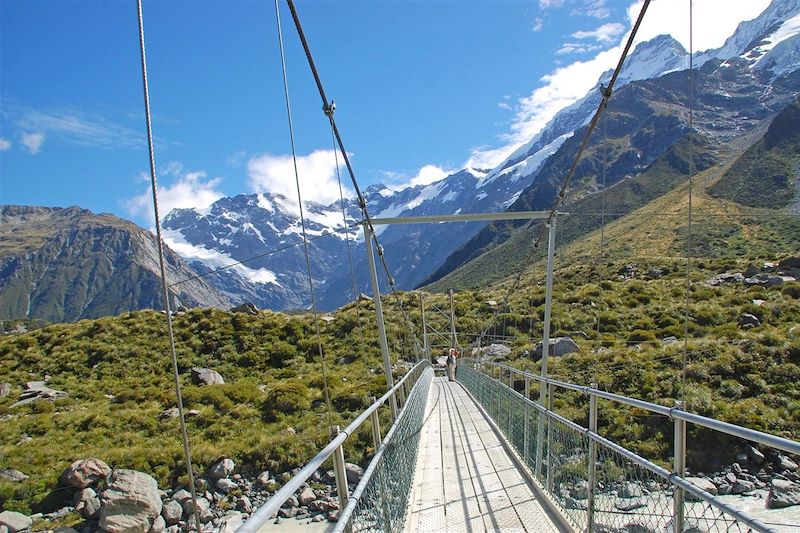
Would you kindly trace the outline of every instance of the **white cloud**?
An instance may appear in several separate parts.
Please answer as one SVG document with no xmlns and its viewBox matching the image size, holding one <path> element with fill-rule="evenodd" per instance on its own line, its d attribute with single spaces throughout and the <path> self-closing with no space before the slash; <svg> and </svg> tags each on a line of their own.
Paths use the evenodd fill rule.
<svg viewBox="0 0 800 533">
<path fill-rule="evenodd" d="M 238 150 L 226 158 L 226 165 L 236 168 L 240 167 L 246 158 L 247 153 L 243 150 Z"/>
<path fill-rule="evenodd" d="M 610 10 L 605 7 L 606 0 L 586 0 L 583 9 L 583 13 L 587 15 L 599 19 L 604 19 L 610 17 Z"/>
<path fill-rule="evenodd" d="M 561 55 L 579 53 L 586 53 L 598 50 L 602 47 L 598 45 L 589 45 L 581 43 L 571 43 L 567 42 L 560 49 L 556 51 L 556 55 Z"/>
<path fill-rule="evenodd" d="M 572 34 L 572 37 L 578 39 L 585 39 L 590 38 L 599 42 L 610 43 L 626 29 L 621 23 L 606 23 L 591 31 L 578 31 Z"/>
<path fill-rule="evenodd" d="M 336 162 L 333 150 L 317 150 L 309 154 L 296 157 L 301 195 L 304 202 L 313 202 L 329 204 L 339 199 L 339 186 L 336 174 Z M 268 192 L 286 197 L 289 208 L 297 209 L 297 191 L 292 155 L 278 155 L 264 154 L 251 158 L 247 163 L 250 189 L 254 192 Z M 345 175 L 342 174 L 344 195 L 350 197 L 351 193 L 344 183 Z M 343 159 L 339 156 L 338 161 L 341 170 L 345 169 Z"/>
<path fill-rule="evenodd" d="M 557 68 L 540 79 L 541 84 L 530 95 L 520 98 L 516 106 L 517 112 L 512 121 L 510 131 L 499 138 L 504 144 L 497 147 L 480 146 L 473 149 L 465 165 L 475 168 L 492 168 L 500 163 L 515 150 L 535 136 L 557 112 L 581 98 L 594 86 L 601 74 L 616 64 L 631 28 L 641 9 L 642 0 L 630 4 L 627 10 L 627 31 L 619 38 L 616 46 L 600 51 L 591 59 L 576 62 Z M 719 9 L 719 0 L 694 0 L 694 41 L 695 51 L 720 47 L 735 30 L 739 22 L 757 17 L 769 4 L 771 0 L 726 0 L 724 9 Z M 650 5 L 637 35 L 636 43 L 645 41 L 661 34 L 670 34 L 688 48 L 688 9 L 677 9 L 674 0 L 653 0 Z M 563 2 L 548 0 L 540 0 L 540 7 L 559 7 Z M 602 7 L 602 3 L 596 3 L 595 7 Z"/>
<path fill-rule="evenodd" d="M 539 5 L 540 9 L 556 8 L 562 6 L 565 0 L 539 0 Z"/>
<path fill-rule="evenodd" d="M 387 171 L 381 171 L 388 181 L 388 187 L 393 190 L 399 191 L 409 187 L 413 187 L 421 185 L 427 185 L 438 181 L 456 172 L 456 170 L 451 170 L 432 164 L 426 164 L 420 168 L 416 175 L 412 176 L 402 173 Z"/>
<path fill-rule="evenodd" d="M 33 131 L 45 133 L 49 136 L 79 146 L 86 146 L 106 148 L 119 147 L 139 147 L 144 145 L 144 135 L 125 126 L 116 123 L 99 114 L 93 113 L 86 113 L 80 110 L 72 108 L 67 108 L 51 110 L 37 110 L 20 107 L 13 110 L 17 118 L 17 124 L 23 131 Z"/>
<path fill-rule="evenodd" d="M 5 138 L 1 137 L 0 138 L 0 151 L 5 151 L 10 150 L 10 149 L 12 145 L 10 141 Z"/>
<path fill-rule="evenodd" d="M 32 155 L 38 154 L 45 139 L 45 134 L 40 132 L 33 133 L 26 133 L 22 134 L 21 138 L 21 142 Z"/>
<path fill-rule="evenodd" d="M 206 179 L 206 173 L 202 171 L 194 171 L 184 172 L 181 163 L 172 162 L 162 172 L 158 189 L 159 213 L 162 219 L 172 210 L 178 208 L 194 208 L 201 209 L 206 208 L 225 195 L 218 188 L 222 178 Z M 152 224 L 154 220 L 152 204 L 152 188 L 148 187 L 146 191 L 140 195 L 123 202 L 130 215 Z M 164 177 L 172 177 L 171 183 L 167 184 Z"/>
<path fill-rule="evenodd" d="M 534 22 L 532 29 L 534 32 L 538 32 L 542 30 L 543 28 L 544 23 L 544 19 L 540 17 L 537 17 Z"/>
</svg>

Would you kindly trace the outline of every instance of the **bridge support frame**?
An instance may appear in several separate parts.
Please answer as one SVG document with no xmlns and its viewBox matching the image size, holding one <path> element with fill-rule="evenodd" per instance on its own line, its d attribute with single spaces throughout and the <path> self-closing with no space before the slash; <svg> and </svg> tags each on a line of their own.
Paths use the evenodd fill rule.
<svg viewBox="0 0 800 533">
<path fill-rule="evenodd" d="M 685 475 L 686 467 L 686 421 L 676 418 L 674 420 L 674 451 L 673 470 L 676 475 L 682 477 Z M 673 494 L 673 531 L 683 531 L 684 527 L 685 509 L 684 510 L 685 493 L 685 489 L 675 486 Z M 684 402 L 678 401 L 675 408 L 683 410 L 685 405 Z"/>
<path fill-rule="evenodd" d="M 341 443 L 335 450 L 332 455 L 333 461 L 335 482 L 336 486 L 339 505 L 339 509 L 342 510 L 346 508 L 349 497 L 349 489 L 347 480 L 343 450 Z M 333 427 L 330 437 L 334 438 L 340 434 L 340 428 L 338 425 Z"/>
<path fill-rule="evenodd" d="M 541 374 L 542 378 L 548 378 L 548 366 L 550 331 L 551 323 L 552 299 L 553 269 L 555 242 L 556 216 L 553 216 L 548 225 L 548 239 L 547 262 L 545 303 L 545 309 L 542 342 L 542 357 Z M 541 420 L 537 433 L 537 447 L 535 467 L 535 472 L 538 478 L 541 476 L 542 456 L 542 443 L 544 435 L 544 424 Z M 545 381 L 541 381 L 540 386 L 539 404 L 545 407 L 547 388 Z"/>
<path fill-rule="evenodd" d="M 597 442 L 593 439 L 589 439 L 588 470 L 588 489 L 587 512 L 587 532 L 593 531 L 594 521 L 594 504 L 596 484 Z M 597 396 L 590 394 L 589 421 L 589 430 L 593 433 L 597 433 L 598 421 Z M 597 383 L 590 383 L 593 389 L 597 388 Z"/>
<path fill-rule="evenodd" d="M 382 354 L 384 370 L 387 384 L 387 390 L 391 390 L 394 387 L 391 363 L 386 334 L 381 300 L 381 296 L 373 250 L 373 234 L 368 223 L 363 223 L 364 236 L 373 294 L 373 302 L 375 307 L 376 319 L 379 335 L 379 342 Z M 390 404 L 393 419 L 397 419 L 398 408 L 396 399 L 393 394 Z M 378 250 L 379 255 L 382 255 L 382 251 Z"/>
</svg>

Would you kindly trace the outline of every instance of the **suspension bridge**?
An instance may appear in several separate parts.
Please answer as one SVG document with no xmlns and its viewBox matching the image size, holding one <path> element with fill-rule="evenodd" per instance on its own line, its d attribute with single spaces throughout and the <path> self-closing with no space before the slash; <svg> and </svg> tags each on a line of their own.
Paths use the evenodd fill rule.
<svg viewBox="0 0 800 533">
<path fill-rule="evenodd" d="M 686 474 L 687 424 L 786 453 L 800 454 L 799 442 L 691 413 L 682 402 L 663 405 L 606 392 L 593 385 L 553 380 L 547 370 L 552 302 L 554 234 L 567 189 L 589 139 L 612 96 L 614 85 L 650 2 L 645 0 L 610 82 L 601 88 L 602 101 L 590 122 L 580 150 L 557 191 L 553 207 L 547 211 L 375 219 L 370 216 L 334 117 L 335 106 L 327 97 L 293 1 L 286 0 L 318 89 L 335 147 L 349 173 L 360 209 L 387 391 L 345 428 L 333 427 L 331 441 L 243 524 L 239 533 L 269 532 L 279 509 L 322 467 L 332 463 L 339 504 L 338 520 L 331 528 L 337 532 L 511 531 L 528 532 L 630 532 L 776 531 L 774 527 L 731 505 Z M 539 219 L 544 221 L 524 264 L 547 234 L 547 270 L 541 372 L 534 374 L 481 356 L 480 346 L 495 322 L 491 322 L 458 360 L 454 380 L 435 376 L 428 333 L 453 350 L 460 349 L 451 292 L 450 332 L 426 326 L 423 306 L 423 343 L 416 342 L 417 363 L 394 382 L 378 281 L 376 252 L 392 293 L 397 291 L 374 226 L 389 224 L 500 220 Z M 628 406 L 654 417 L 664 417 L 672 422 L 669 468 L 605 438 L 598 430 L 598 405 L 601 401 Z M 375 452 L 358 484 L 348 483 L 343 445 L 363 428 L 368 428 Z M 139 0 L 139 32 L 154 209 L 159 246 L 161 239 L 147 77 L 143 16 Z M 566 390 L 583 396 L 588 407 L 583 426 L 554 410 L 555 398 Z M 188 474 L 194 501 L 190 448 L 186 429 L 173 339 L 172 358 Z M 319 324 L 295 157 L 295 169 L 312 313 Z M 283 48 L 279 0 L 275 2 L 291 146 L 294 157 L 294 132 Z M 168 333 L 173 337 L 163 250 L 159 247 Z M 500 306 L 494 303 L 496 318 L 520 283 L 521 270 Z M 379 412 L 389 413 L 392 424 L 383 436 Z M 399 301 L 410 335 L 415 328 Z M 317 342 L 324 376 L 325 366 L 321 343 Z M 691 259 L 687 253 L 687 284 Z M 203 529 L 195 512 L 197 531 Z M 330 410 L 326 380 L 325 401 Z M 691 194 L 688 226 L 691 230 Z"/>
</svg>

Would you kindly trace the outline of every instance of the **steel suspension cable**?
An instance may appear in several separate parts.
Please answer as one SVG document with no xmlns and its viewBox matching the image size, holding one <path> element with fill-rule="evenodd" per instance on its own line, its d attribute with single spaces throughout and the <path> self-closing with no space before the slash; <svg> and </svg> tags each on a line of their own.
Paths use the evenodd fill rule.
<svg viewBox="0 0 800 533">
<path fill-rule="evenodd" d="M 619 60 L 606 87 L 601 86 L 602 99 L 596 111 L 591 120 L 577 153 L 567 174 L 563 180 L 544 224 L 540 225 L 538 233 L 534 238 L 532 245 L 522 263 L 514 281 L 506 295 L 505 302 L 509 300 L 510 296 L 517 290 L 526 265 L 540 245 L 545 228 L 549 227 L 563 203 L 577 167 L 586 149 L 591 136 L 613 93 L 613 88 L 622 69 L 625 60 L 633 44 L 634 40 L 651 0 L 644 0 L 638 16 L 624 47 Z M 484 337 L 485 333 L 481 333 L 480 339 Z"/>
<path fill-rule="evenodd" d="M 194 514 L 196 531 L 201 533 L 202 527 L 198 511 L 197 498 L 193 472 L 191 452 L 185 419 L 177 359 L 176 347 L 170 307 L 169 292 L 165 263 L 164 245 L 162 238 L 159 214 L 156 171 L 147 72 L 143 17 L 141 0 L 137 0 L 137 11 L 141 68 L 149 159 L 150 173 L 158 253 L 163 297 L 166 314 L 168 336 L 170 347 L 174 382 L 184 454 Z"/>
<path fill-rule="evenodd" d="M 320 326 L 313 280 L 306 228 L 297 161 L 294 132 L 286 66 L 280 14 L 279 0 L 275 0 L 275 8 L 284 92 L 290 141 L 300 217 L 304 252 L 312 309 L 313 320 L 314 324 L 318 350 L 323 377 L 323 390 L 329 427 L 333 430 L 332 410 L 328 386 L 327 370 L 322 346 Z"/>
<path fill-rule="evenodd" d="M 307 60 L 323 104 L 322 109 L 328 119 L 349 175 L 356 194 L 358 205 L 362 213 L 363 221 L 369 228 L 375 248 L 388 282 L 391 291 L 397 300 L 398 305 L 411 332 L 416 339 L 415 329 L 411 320 L 407 313 L 397 292 L 395 280 L 388 265 L 383 248 L 380 243 L 367 208 L 366 200 L 357 182 L 354 170 L 334 117 L 333 107 L 326 94 L 301 23 L 293 0 L 286 0 Z M 380 293 L 375 296 L 380 298 Z"/>
<path fill-rule="evenodd" d="M 340 204 L 343 222 L 343 227 L 345 234 L 346 247 L 354 299 L 357 318 L 357 325 L 359 333 L 360 350 L 363 355 L 365 352 L 365 342 L 363 329 L 361 326 L 360 303 L 358 296 L 356 277 L 353 263 L 351 245 L 347 217 L 346 213 L 339 164 L 338 153 L 335 138 L 331 127 L 331 134 L 335 164 L 336 174 L 340 198 Z M 331 105 L 331 114 L 335 106 Z"/>
</svg>

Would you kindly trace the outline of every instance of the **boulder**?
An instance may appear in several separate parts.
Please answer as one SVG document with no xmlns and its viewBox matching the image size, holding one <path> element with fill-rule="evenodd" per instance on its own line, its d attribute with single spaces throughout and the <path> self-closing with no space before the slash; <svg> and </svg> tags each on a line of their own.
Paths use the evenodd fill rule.
<svg viewBox="0 0 800 533">
<path fill-rule="evenodd" d="M 300 493 L 297 497 L 299 502 L 301 506 L 307 506 L 312 502 L 316 500 L 317 496 L 312 488 L 306 486 Z"/>
<path fill-rule="evenodd" d="M 566 497 L 564 501 L 564 507 L 567 509 L 583 510 L 587 509 L 586 504 L 571 497 Z"/>
<path fill-rule="evenodd" d="M 237 500 L 236 504 L 236 508 L 240 511 L 244 513 L 251 514 L 254 510 L 251 500 L 245 495 L 241 495 Z"/>
<path fill-rule="evenodd" d="M 166 529 L 166 525 L 165 521 L 163 517 L 159 515 L 155 519 L 148 533 L 162 533 Z"/>
<path fill-rule="evenodd" d="M 588 499 L 588 490 L 589 486 L 588 481 L 584 480 L 579 480 L 574 486 L 571 492 L 572 496 L 577 499 Z"/>
<path fill-rule="evenodd" d="M 211 465 L 208 472 L 208 476 L 210 479 L 217 480 L 228 477 L 234 472 L 235 464 L 233 460 L 229 458 L 220 458 Z"/>
<path fill-rule="evenodd" d="M 100 515 L 100 527 L 109 533 L 147 533 L 162 510 L 162 502 L 160 497 L 156 480 L 147 474 L 133 470 L 119 469 L 114 471 L 108 479 L 108 489 L 102 493 L 103 506 Z"/>
<path fill-rule="evenodd" d="M 31 527 L 33 523 L 31 518 L 21 513 L 13 511 L 6 511 L 8 510 L 0 512 L 0 525 L 5 526 L 9 533 L 17 533 L 17 532 Z"/>
<path fill-rule="evenodd" d="M 760 269 L 751 263 L 743 273 L 744 277 L 746 278 L 750 278 L 760 273 Z"/>
<path fill-rule="evenodd" d="M 259 311 L 255 304 L 251 303 L 244 303 L 240 305 L 230 308 L 228 312 L 237 313 L 242 313 L 250 315 L 258 315 Z"/>
<path fill-rule="evenodd" d="M 178 523 L 181 519 L 183 512 L 181 504 L 176 501 L 172 500 L 163 504 L 161 515 L 164 519 L 166 525 L 171 526 Z"/>
<path fill-rule="evenodd" d="M 770 488 L 767 498 L 766 507 L 772 509 L 783 508 L 800 504 L 800 485 L 790 481 L 776 478 L 771 481 Z"/>
<path fill-rule="evenodd" d="M 668 336 L 662 339 L 662 344 L 670 344 L 677 343 L 678 341 L 677 337 L 673 336 Z"/>
<path fill-rule="evenodd" d="M 103 461 L 95 458 L 89 458 L 87 459 L 77 460 L 70 465 L 60 476 L 60 481 L 62 485 L 79 489 L 86 488 L 100 480 L 108 477 L 111 472 L 111 468 Z"/>
<path fill-rule="evenodd" d="M 643 490 L 638 484 L 629 482 L 624 482 L 618 490 L 618 496 L 621 498 L 638 498 L 643 496 Z"/>
<path fill-rule="evenodd" d="M 213 518 L 213 514 L 211 511 L 211 506 L 209 500 L 204 497 L 197 497 L 197 507 L 200 520 L 205 523 Z M 183 507 L 184 512 L 189 518 L 186 520 L 189 522 L 193 521 L 194 509 L 192 500 L 190 499 L 184 502 Z"/>
<path fill-rule="evenodd" d="M 191 374 L 192 382 L 197 385 L 209 385 L 224 384 L 225 382 L 222 376 L 216 371 L 206 368 L 193 367 L 191 370 Z"/>
<path fill-rule="evenodd" d="M 217 480 L 215 484 L 218 489 L 224 493 L 227 494 L 234 490 L 238 488 L 237 484 L 233 481 L 227 478 L 223 478 Z"/>
<path fill-rule="evenodd" d="M 790 256 L 779 261 L 778 266 L 779 268 L 784 269 L 791 268 L 800 269 L 800 256 Z"/>
<path fill-rule="evenodd" d="M 39 401 L 53 401 L 68 397 L 68 392 L 60 391 L 47 387 L 43 381 L 37 381 L 35 382 L 29 382 L 25 385 L 25 389 L 19 397 L 17 401 L 10 406 L 10 408 L 26 405 Z"/>
<path fill-rule="evenodd" d="M 20 482 L 25 480 L 29 478 L 29 476 L 18 470 L 11 468 L 0 469 L 0 480 L 12 482 Z"/>
<path fill-rule="evenodd" d="M 191 499 L 191 494 L 189 490 L 183 489 L 179 489 L 172 495 L 172 499 L 181 504 L 182 504 L 186 501 Z"/>
<path fill-rule="evenodd" d="M 750 277 L 746 277 L 743 281 L 745 285 L 753 286 L 754 285 L 759 285 L 768 287 L 780 285 L 784 283 L 783 277 L 777 275 L 765 273 L 760 273 Z"/>
<path fill-rule="evenodd" d="M 232 511 L 227 514 L 220 522 L 217 529 L 217 533 L 235 533 L 242 525 L 244 521 L 242 513 L 238 511 Z"/>
<path fill-rule="evenodd" d="M 352 463 L 345 463 L 346 476 L 349 483 L 355 484 L 359 483 L 362 478 L 364 474 L 364 469 L 357 465 Z"/>
<path fill-rule="evenodd" d="M 789 458 L 782 454 L 778 454 L 776 464 L 775 463 L 776 470 L 794 472 L 798 469 L 798 465 L 793 461 Z"/>
<path fill-rule="evenodd" d="M 179 411 L 177 407 L 173 407 L 165 410 L 159 415 L 158 420 L 162 420 L 171 418 L 175 418 L 179 417 Z"/>
<path fill-rule="evenodd" d="M 80 511 L 82 516 L 87 519 L 91 519 L 96 517 L 98 513 L 101 509 L 101 503 L 99 498 L 95 497 L 92 497 L 88 499 L 81 502 L 82 506 Z"/>
<path fill-rule="evenodd" d="M 740 283 L 744 282 L 745 278 L 741 273 L 724 273 L 713 277 L 707 281 L 708 285 L 712 286 L 716 286 L 720 285 L 724 283 Z"/>
<path fill-rule="evenodd" d="M 739 318 L 738 323 L 739 327 L 746 329 L 760 326 L 761 324 L 760 320 L 756 316 L 749 313 L 742 313 Z"/>
<path fill-rule="evenodd" d="M 559 356 L 578 351 L 579 349 L 578 345 L 569 337 L 556 337 L 549 340 L 549 351 L 548 349 L 549 356 Z M 543 343 L 539 342 L 533 352 L 534 359 L 542 359 Z"/>
<path fill-rule="evenodd" d="M 273 482 L 269 471 L 265 471 L 258 475 L 256 480 L 256 484 L 265 487 L 269 484 Z"/>
<path fill-rule="evenodd" d="M 717 495 L 717 488 L 711 480 L 705 478 L 695 477 L 687 477 L 686 480 L 701 489 L 713 495 Z M 685 497 L 687 501 L 700 501 L 693 494 L 686 492 Z"/>
<path fill-rule="evenodd" d="M 5 382 L 1 382 L 3 383 L 0 383 L 0 398 L 5 397 L 9 395 L 11 390 L 11 386 L 10 383 Z"/>
<path fill-rule="evenodd" d="M 731 494 L 741 494 L 749 492 L 755 490 L 755 484 L 751 481 L 746 480 L 742 479 L 737 479 L 733 485 L 731 489 Z"/>
<path fill-rule="evenodd" d="M 497 358 L 504 358 L 508 356 L 511 352 L 510 348 L 502 344 L 492 344 L 488 346 L 481 348 L 481 354 L 488 357 Z"/>
</svg>

